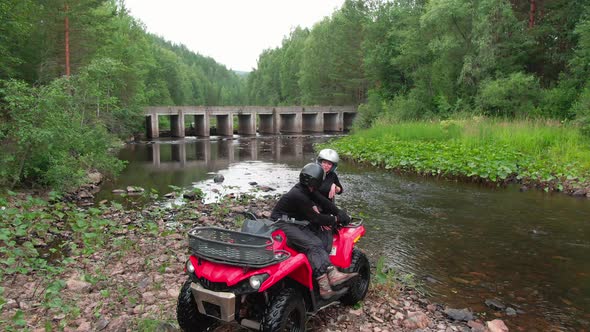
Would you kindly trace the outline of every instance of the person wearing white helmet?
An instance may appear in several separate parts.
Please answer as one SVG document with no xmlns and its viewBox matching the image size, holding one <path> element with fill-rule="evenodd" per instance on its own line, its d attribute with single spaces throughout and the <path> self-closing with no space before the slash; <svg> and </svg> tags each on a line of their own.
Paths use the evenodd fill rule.
<svg viewBox="0 0 590 332">
<path fill-rule="evenodd" d="M 337 286 L 357 276 L 357 273 L 342 273 L 331 263 L 329 255 L 332 245 L 332 232 L 326 232 L 321 228 L 326 226 L 331 227 L 338 225 L 348 225 L 351 220 L 344 210 L 338 208 L 330 200 L 318 193 L 317 189 L 324 179 L 324 171 L 317 163 L 307 163 L 300 172 L 299 181 L 290 191 L 281 196 L 271 212 L 271 219 L 277 221 L 277 227 L 284 231 L 289 245 L 306 255 L 311 266 L 313 276 L 318 282 L 320 296 L 325 299 L 346 294 L 347 288 L 337 290 L 332 287 Z M 317 206 L 320 206 L 323 212 L 318 212 Z"/>
<path fill-rule="evenodd" d="M 334 201 L 336 194 L 341 194 L 343 191 L 343 187 L 339 180 L 336 170 L 338 166 L 339 160 L 339 155 L 335 150 L 331 149 L 324 149 L 319 152 L 317 159 L 317 163 L 321 166 L 325 173 L 325 178 L 318 190 L 321 194 L 333 201 Z"/>
</svg>

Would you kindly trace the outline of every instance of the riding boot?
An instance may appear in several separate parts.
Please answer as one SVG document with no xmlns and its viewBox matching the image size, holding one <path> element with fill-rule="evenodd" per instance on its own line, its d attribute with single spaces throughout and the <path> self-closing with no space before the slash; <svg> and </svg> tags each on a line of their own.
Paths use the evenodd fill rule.
<svg viewBox="0 0 590 332">
<path fill-rule="evenodd" d="M 324 274 L 317 278 L 317 280 L 319 287 L 319 293 L 321 298 L 323 299 L 327 299 L 331 298 L 335 296 L 340 296 L 346 293 L 348 289 L 349 288 L 344 288 L 336 291 L 331 288 L 329 280 L 327 274 Z"/>
<path fill-rule="evenodd" d="M 341 284 L 357 276 L 358 274 L 357 272 L 349 273 L 343 273 L 337 270 L 334 266 L 330 266 L 328 269 L 328 273 L 327 273 L 330 285 L 332 286 L 336 286 Z"/>
</svg>

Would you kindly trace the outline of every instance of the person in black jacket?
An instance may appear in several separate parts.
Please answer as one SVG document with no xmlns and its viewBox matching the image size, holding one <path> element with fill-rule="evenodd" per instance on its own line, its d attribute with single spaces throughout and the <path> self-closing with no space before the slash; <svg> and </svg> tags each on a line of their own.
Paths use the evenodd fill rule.
<svg viewBox="0 0 590 332">
<path fill-rule="evenodd" d="M 325 173 L 325 178 L 322 183 L 318 189 L 319 192 L 330 200 L 334 201 L 336 194 L 341 194 L 343 191 L 343 187 L 339 180 L 338 176 L 336 172 L 336 168 L 338 167 L 339 159 L 338 153 L 332 149 L 324 149 L 319 152 L 317 159 L 317 163 L 321 166 Z"/>
<path fill-rule="evenodd" d="M 303 167 L 299 177 L 299 182 L 288 192 L 282 196 L 272 210 L 271 219 L 278 221 L 277 226 L 285 232 L 289 245 L 306 255 L 312 268 L 313 277 L 318 280 L 320 296 L 325 299 L 344 294 L 348 289 L 333 290 L 331 286 L 337 286 L 354 277 L 358 273 L 343 273 L 337 270 L 331 263 L 329 258 L 332 242 L 332 229 L 324 230 L 322 226 L 334 226 L 338 224 L 348 225 L 350 218 L 344 211 L 339 209 L 329 200 L 316 191 L 324 179 L 324 170 L 316 163 L 309 163 Z"/>
</svg>

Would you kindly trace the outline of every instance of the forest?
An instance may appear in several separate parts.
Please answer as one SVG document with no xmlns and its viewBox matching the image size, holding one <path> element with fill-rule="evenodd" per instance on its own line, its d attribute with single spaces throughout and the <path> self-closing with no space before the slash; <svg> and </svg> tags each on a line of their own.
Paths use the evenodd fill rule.
<svg viewBox="0 0 590 332">
<path fill-rule="evenodd" d="M 188 50 L 185 46 L 172 44 L 160 37 L 148 33 L 142 23 L 130 16 L 122 1 L 106 0 L 9 0 L 0 2 L 0 143 L 0 186 L 7 186 L 68 188 L 82 182 L 88 169 L 97 169 L 107 174 L 116 174 L 123 166 L 111 152 L 114 144 L 142 131 L 143 119 L 139 114 L 144 105 L 228 105 L 245 103 L 244 79 L 211 59 Z"/>
<path fill-rule="evenodd" d="M 330 17 L 314 25 L 311 30 L 297 29 L 284 39 L 281 47 L 266 51 L 260 56 L 257 69 L 248 78 L 248 96 L 250 102 L 260 104 L 359 104 L 364 112 L 356 125 L 368 128 L 377 117 L 405 120 L 445 118 L 461 113 L 512 118 L 535 117 L 578 121 L 587 127 L 590 103 L 590 6 L 583 0 L 436 0 L 356 1 L 349 0 Z"/>
<path fill-rule="evenodd" d="M 143 131 L 142 106 L 150 105 L 360 105 L 354 128 L 363 129 L 382 122 L 440 120 L 473 115 L 509 119 L 548 119 L 570 124 L 582 133 L 590 134 L 590 8 L 584 0 L 347 0 L 340 9 L 308 29 L 296 27 L 286 35 L 280 47 L 264 50 L 258 59 L 257 68 L 246 76 L 239 75 L 208 58 L 146 32 L 145 26 L 126 11 L 124 1 L 106 0 L 4 0 L 0 5 L 0 186 L 69 188 L 82 182 L 87 171 L 93 169 L 114 175 L 125 166 L 112 153 L 119 142 Z"/>
</svg>

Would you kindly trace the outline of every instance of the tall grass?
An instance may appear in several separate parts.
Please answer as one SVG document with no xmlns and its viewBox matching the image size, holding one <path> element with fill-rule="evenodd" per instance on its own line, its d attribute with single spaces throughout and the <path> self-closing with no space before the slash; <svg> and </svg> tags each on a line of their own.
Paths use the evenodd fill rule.
<svg viewBox="0 0 590 332">
<path fill-rule="evenodd" d="M 519 152 L 537 159 L 544 159 L 562 163 L 579 163 L 586 168 L 590 168 L 590 147 L 588 138 L 584 136 L 574 127 L 553 121 L 528 120 L 508 121 L 502 121 L 491 119 L 483 121 L 470 121 L 463 127 L 461 141 L 468 146 L 495 145 L 506 145 Z"/>
<path fill-rule="evenodd" d="M 385 167 L 439 176 L 465 177 L 492 182 L 518 181 L 531 182 L 550 190 L 562 190 L 586 186 L 590 173 L 590 141 L 573 126 L 554 121 L 540 120 L 506 120 L 475 117 L 464 119 L 424 122 L 410 122 L 380 123 L 370 129 L 359 131 L 348 137 L 328 144 L 338 149 L 347 157 Z"/>
</svg>

